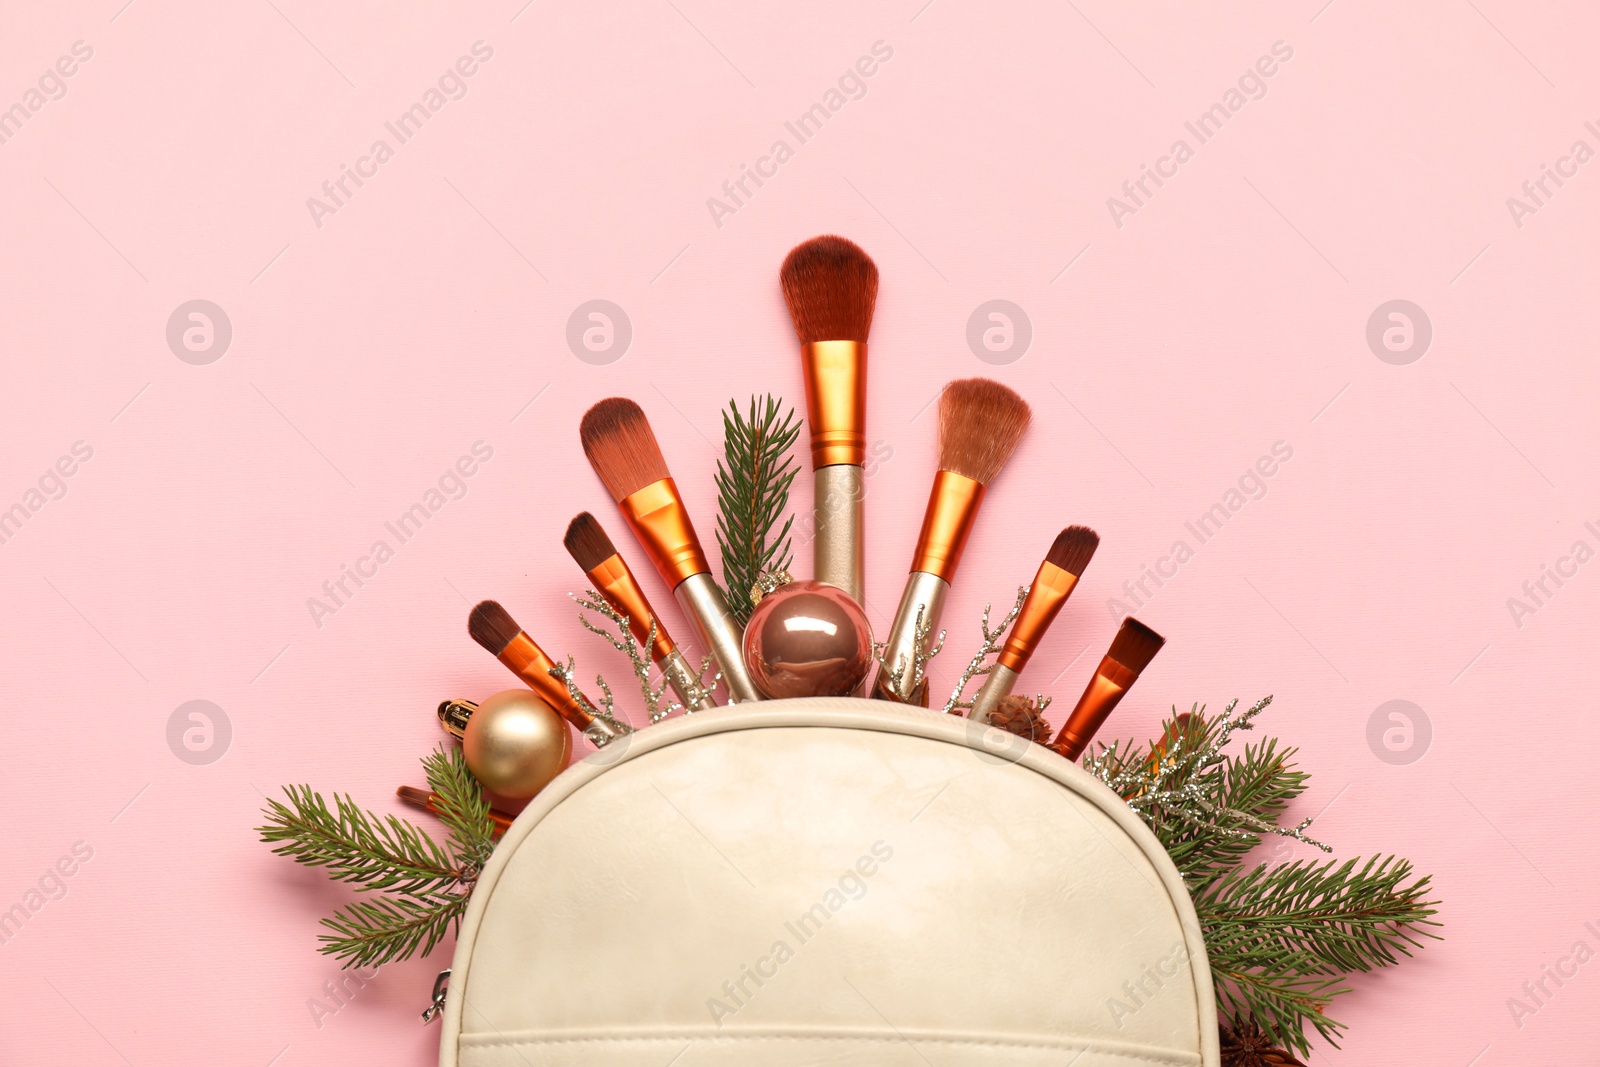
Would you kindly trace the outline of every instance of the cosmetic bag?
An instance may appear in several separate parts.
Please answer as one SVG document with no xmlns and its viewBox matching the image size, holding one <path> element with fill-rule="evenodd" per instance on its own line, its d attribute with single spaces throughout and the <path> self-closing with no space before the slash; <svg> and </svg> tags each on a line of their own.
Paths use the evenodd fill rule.
<svg viewBox="0 0 1600 1067">
<path fill-rule="evenodd" d="M 843 1065 L 1034 1067 L 1139 1067 L 1218 1064 L 1215 1005 L 1200 929 L 1182 880 L 1158 841 L 1121 800 L 1086 772 L 1039 745 L 967 719 L 878 701 L 832 698 L 764 702 L 681 716 L 624 738 L 569 767 L 515 819 L 480 878 L 463 921 L 445 997 L 441 1062 L 448 1067 Z"/>
</svg>

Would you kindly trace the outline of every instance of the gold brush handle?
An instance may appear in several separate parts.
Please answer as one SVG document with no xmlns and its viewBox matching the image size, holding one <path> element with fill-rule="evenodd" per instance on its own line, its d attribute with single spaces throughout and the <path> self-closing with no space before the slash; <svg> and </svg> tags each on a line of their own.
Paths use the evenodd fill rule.
<svg viewBox="0 0 1600 1067">
<path fill-rule="evenodd" d="M 998 706 L 1003 699 L 1011 694 L 1018 678 L 1018 673 L 1001 664 L 996 664 L 986 677 L 974 700 L 974 704 L 969 717 L 978 722 L 988 722 L 990 713 Z"/>
<path fill-rule="evenodd" d="M 886 638 L 883 659 L 874 683 L 873 696 L 879 699 L 928 706 L 928 684 L 925 677 L 913 689 L 911 685 L 916 657 L 925 651 L 926 645 L 917 640 L 919 610 L 927 643 L 936 640 L 939 620 L 949 584 L 937 575 L 915 570 L 910 574 L 893 624 Z M 897 682 L 889 676 L 896 668 L 902 672 Z"/>
<path fill-rule="evenodd" d="M 864 480 L 863 468 L 853 464 L 838 464 L 819 468 L 814 473 L 815 498 L 814 509 L 814 573 L 816 580 L 835 585 L 843 590 L 864 607 L 864 577 L 862 537 Z"/>
<path fill-rule="evenodd" d="M 720 668 L 732 703 L 759 702 L 762 698 L 746 671 L 743 661 L 741 627 L 731 613 L 720 590 L 708 573 L 698 573 L 683 580 L 675 589 L 674 595 L 694 626 L 703 647 L 712 654 Z"/>
</svg>

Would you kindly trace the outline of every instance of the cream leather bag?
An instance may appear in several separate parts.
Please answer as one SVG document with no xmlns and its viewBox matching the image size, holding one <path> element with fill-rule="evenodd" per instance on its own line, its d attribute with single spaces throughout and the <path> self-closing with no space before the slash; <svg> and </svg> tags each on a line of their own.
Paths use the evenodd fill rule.
<svg viewBox="0 0 1600 1067">
<path fill-rule="evenodd" d="M 856 699 L 806 699 L 764 703 L 677 717 L 597 752 L 565 771 L 517 818 L 483 872 L 462 925 L 444 1015 L 441 1062 L 448 1067 L 831 1065 L 1126 1067 L 1218 1064 L 1215 1006 L 1199 927 L 1179 875 L 1152 834 L 1113 793 L 1074 765 L 1043 748 L 958 717 Z"/>
</svg>

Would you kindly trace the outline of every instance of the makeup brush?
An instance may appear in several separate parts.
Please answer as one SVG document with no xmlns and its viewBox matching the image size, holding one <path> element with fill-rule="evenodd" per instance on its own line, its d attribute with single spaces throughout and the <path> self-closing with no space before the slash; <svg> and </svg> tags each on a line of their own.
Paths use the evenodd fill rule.
<svg viewBox="0 0 1600 1067">
<path fill-rule="evenodd" d="M 397 796 L 406 803 L 420 809 L 426 810 L 436 815 L 442 815 L 441 800 L 439 794 L 411 786 L 399 786 L 396 791 Z M 493 834 L 498 838 L 511 824 L 513 817 L 507 813 L 491 808 L 488 814 L 495 827 Z"/>
<path fill-rule="evenodd" d="M 939 400 L 939 464 L 910 568 L 910 574 L 884 649 L 882 664 L 874 683 L 874 697 L 927 706 L 926 678 L 912 690 L 917 658 L 927 651 L 916 637 L 919 611 L 925 634 L 936 633 L 943 604 L 986 490 L 1016 448 L 1032 417 L 1029 407 L 1016 392 L 992 380 L 976 378 L 949 382 Z"/>
<path fill-rule="evenodd" d="M 580 424 L 581 443 L 595 472 L 618 505 L 630 527 L 697 630 L 697 636 L 719 665 L 733 703 L 761 700 L 743 664 L 741 632 L 710 572 L 710 567 L 645 414 L 635 401 L 618 397 L 601 400 L 586 412 Z"/>
<path fill-rule="evenodd" d="M 1105 720 L 1164 645 L 1165 638 L 1131 616 L 1125 619 L 1109 651 L 1101 662 L 1085 691 L 1055 739 L 1049 747 L 1069 760 L 1076 760 L 1087 747 Z"/>
<path fill-rule="evenodd" d="M 654 611 L 631 571 L 597 520 L 588 512 L 582 512 L 571 521 L 564 537 L 564 544 L 569 553 L 613 609 L 628 619 L 630 629 L 641 648 L 651 641 L 651 625 L 655 627 L 655 638 L 647 651 L 689 712 L 709 709 L 717 706 L 708 691 L 699 685 L 699 673 L 691 667 Z"/>
<path fill-rule="evenodd" d="M 858 245 L 839 236 L 818 236 L 793 248 L 779 269 L 782 292 L 800 342 L 815 483 L 813 549 L 815 579 L 843 588 L 857 603 L 864 603 L 863 520 L 867 346 L 878 288 L 878 267 Z"/>
<path fill-rule="evenodd" d="M 625 724 L 611 724 L 585 710 L 573 697 L 564 683 L 550 674 L 549 670 L 557 665 L 522 629 L 498 602 L 486 600 L 475 606 L 470 614 L 468 629 L 473 639 L 498 659 L 565 719 L 584 734 L 598 748 L 633 730 Z"/>
<path fill-rule="evenodd" d="M 1019 675 L 1072 592 L 1099 543 L 1099 536 L 1089 527 L 1074 525 L 1061 531 L 1038 569 L 1001 652 L 974 700 L 970 718 L 985 723 L 991 711 L 1013 690 Z"/>
</svg>

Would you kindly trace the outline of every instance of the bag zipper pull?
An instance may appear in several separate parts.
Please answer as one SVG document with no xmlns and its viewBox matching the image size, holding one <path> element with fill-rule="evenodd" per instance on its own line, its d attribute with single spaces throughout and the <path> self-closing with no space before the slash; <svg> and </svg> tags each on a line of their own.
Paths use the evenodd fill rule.
<svg viewBox="0 0 1600 1067">
<path fill-rule="evenodd" d="M 430 1022 L 444 1010 L 451 969 L 446 969 L 438 973 L 434 984 L 431 1002 L 421 1015 L 424 1025 Z"/>
</svg>

